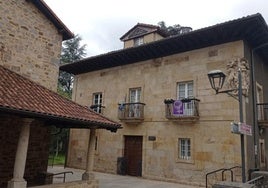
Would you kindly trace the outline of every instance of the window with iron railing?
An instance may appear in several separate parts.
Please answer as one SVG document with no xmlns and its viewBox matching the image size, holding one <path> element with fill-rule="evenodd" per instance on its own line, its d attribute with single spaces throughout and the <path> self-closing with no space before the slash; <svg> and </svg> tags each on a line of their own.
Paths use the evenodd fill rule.
<svg viewBox="0 0 268 188">
<path fill-rule="evenodd" d="M 257 105 L 258 121 L 261 122 L 268 124 L 268 103 L 258 103 Z"/>
<path fill-rule="evenodd" d="M 201 100 L 194 98 L 187 98 L 179 100 L 170 99 L 166 99 L 164 100 L 165 106 L 165 114 L 167 119 L 173 119 L 188 118 L 186 117 L 195 119 L 199 118 L 199 101 Z"/>
<path fill-rule="evenodd" d="M 100 92 L 98 93 L 93 93 L 93 101 L 91 106 L 90 107 L 91 109 L 98 113 L 102 113 L 102 109 L 105 107 L 102 105 L 103 98 L 102 97 L 102 93 Z"/>
<path fill-rule="evenodd" d="M 144 108 L 145 104 L 143 103 L 137 102 L 135 103 L 125 103 L 119 104 L 118 111 L 118 118 L 121 120 L 143 120 L 144 118 Z"/>
<path fill-rule="evenodd" d="M 129 101 L 127 104 L 126 102 L 122 103 L 119 104 L 118 113 L 118 118 L 123 121 L 128 122 L 139 122 L 143 121 L 144 117 L 144 108 L 145 104 L 141 102 L 141 87 L 137 87 L 139 88 L 133 88 L 129 89 Z"/>
<path fill-rule="evenodd" d="M 179 119 L 177 120 L 184 118 L 197 119 L 199 116 L 198 107 L 199 103 L 199 99 L 194 98 L 194 86 L 193 81 L 189 81 L 185 82 L 178 82 L 177 85 L 177 99 L 166 99 L 164 100 L 165 106 L 166 118 L 169 119 Z"/>
</svg>

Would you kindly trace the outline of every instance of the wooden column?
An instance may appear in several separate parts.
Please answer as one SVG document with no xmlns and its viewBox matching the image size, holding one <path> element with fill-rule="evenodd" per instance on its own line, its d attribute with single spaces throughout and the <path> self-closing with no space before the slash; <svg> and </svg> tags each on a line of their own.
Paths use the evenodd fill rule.
<svg viewBox="0 0 268 188">
<path fill-rule="evenodd" d="M 94 163 L 95 147 L 96 137 L 95 139 L 96 135 L 96 129 L 90 129 L 90 134 L 88 146 L 87 160 L 86 169 L 85 173 L 82 176 L 82 180 L 91 180 L 95 178 L 93 171 Z"/>
<path fill-rule="evenodd" d="M 30 119 L 26 118 L 27 119 L 23 119 L 19 138 L 18 143 L 15 160 L 13 175 L 13 177 L 8 183 L 8 188 L 26 188 L 27 184 L 23 177 L 24 175 L 25 168 L 27 155 L 29 138 L 30 134 L 30 125 L 33 120 L 34 119 Z"/>
</svg>

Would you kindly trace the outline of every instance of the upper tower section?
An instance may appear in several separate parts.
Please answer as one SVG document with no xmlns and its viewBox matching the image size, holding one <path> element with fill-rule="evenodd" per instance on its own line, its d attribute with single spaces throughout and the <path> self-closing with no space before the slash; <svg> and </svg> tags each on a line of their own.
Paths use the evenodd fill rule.
<svg viewBox="0 0 268 188">
<path fill-rule="evenodd" d="M 74 36 L 71 32 L 61 21 L 43 0 L 14 0 L 2 1 L 0 0 L 0 45 L 0 65 L 5 67 L 53 91 L 57 91 L 57 86 L 59 70 L 59 65 L 62 41 L 67 40 Z"/>
</svg>

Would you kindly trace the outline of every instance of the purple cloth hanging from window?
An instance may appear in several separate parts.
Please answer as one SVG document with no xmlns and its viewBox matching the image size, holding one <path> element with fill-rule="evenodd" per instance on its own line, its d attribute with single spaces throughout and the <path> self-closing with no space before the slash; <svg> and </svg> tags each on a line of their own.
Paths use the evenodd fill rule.
<svg viewBox="0 0 268 188">
<path fill-rule="evenodd" d="M 183 115 L 183 104 L 181 100 L 175 100 L 173 104 L 173 115 Z"/>
</svg>

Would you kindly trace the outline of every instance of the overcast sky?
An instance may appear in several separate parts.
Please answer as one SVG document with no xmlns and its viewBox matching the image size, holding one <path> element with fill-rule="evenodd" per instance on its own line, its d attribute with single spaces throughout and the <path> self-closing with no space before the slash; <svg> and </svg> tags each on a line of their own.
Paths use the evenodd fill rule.
<svg viewBox="0 0 268 188">
<path fill-rule="evenodd" d="M 78 34 L 82 37 L 82 44 L 87 44 L 87 57 L 104 53 L 124 48 L 122 43 L 119 38 L 135 25 L 138 23 L 143 23 L 157 25 L 158 22 L 163 21 L 165 22 L 167 26 L 178 24 L 185 26 L 190 26 L 194 30 L 250 15 L 260 13 L 268 23 L 268 0 L 166 0 L 162 1 L 150 0 L 91 0 L 44 0 L 56 14 L 73 33 Z"/>
</svg>

